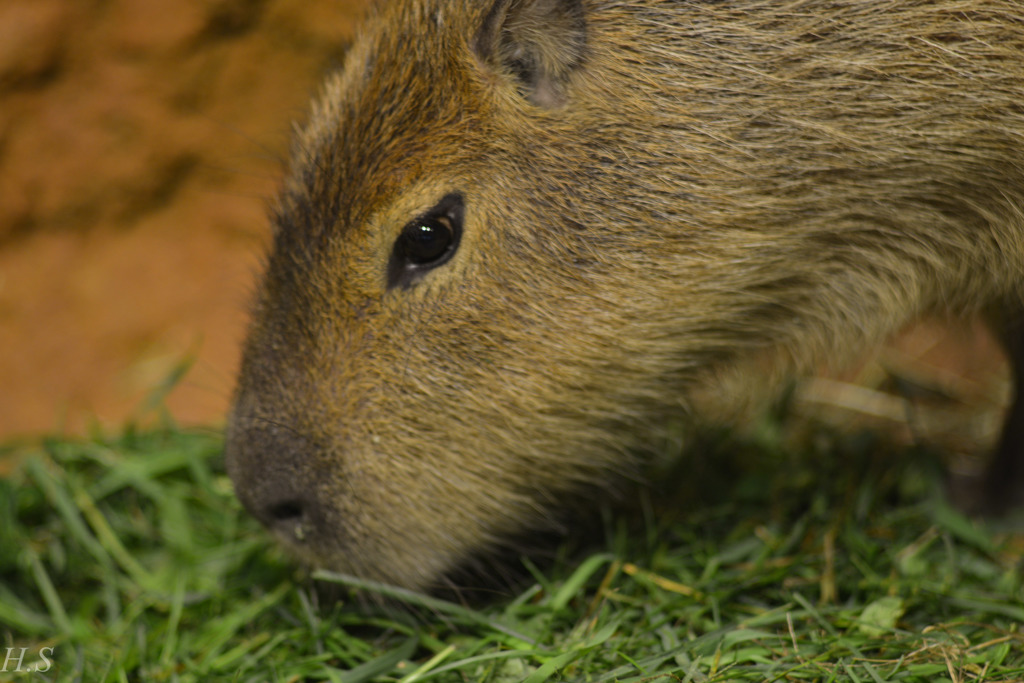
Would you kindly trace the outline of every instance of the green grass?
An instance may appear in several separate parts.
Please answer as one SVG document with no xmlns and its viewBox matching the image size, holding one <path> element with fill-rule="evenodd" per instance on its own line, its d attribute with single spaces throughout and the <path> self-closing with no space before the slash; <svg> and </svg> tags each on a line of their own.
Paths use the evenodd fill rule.
<svg viewBox="0 0 1024 683">
<path fill-rule="evenodd" d="M 688 456 L 665 496 L 644 495 L 639 518 L 604 511 L 605 542 L 587 552 L 564 552 L 549 570 L 528 565 L 533 581 L 477 610 L 323 572 L 313 581 L 278 551 L 234 499 L 222 465 L 220 435 L 166 428 L 81 441 L 54 440 L 6 449 L 22 463 L 0 486 L 0 657 L 9 652 L 0 681 L 481 681 L 633 681 L 1024 681 L 1024 535 L 994 532 L 952 511 L 937 494 L 936 463 L 922 452 L 894 453 L 878 440 L 818 435 L 800 449 L 786 448 L 771 428 L 754 439 L 715 439 Z M 341 599 L 328 603 L 316 585 L 330 587 Z"/>
</svg>

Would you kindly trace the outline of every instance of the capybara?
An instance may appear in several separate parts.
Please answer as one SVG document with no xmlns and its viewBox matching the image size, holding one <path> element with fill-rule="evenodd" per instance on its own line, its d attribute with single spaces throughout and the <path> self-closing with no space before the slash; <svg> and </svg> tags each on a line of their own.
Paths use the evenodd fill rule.
<svg viewBox="0 0 1024 683">
<path fill-rule="evenodd" d="M 227 437 L 226 463 L 242 503 L 303 559 L 314 565 L 421 590 L 438 589 L 457 570 L 551 520 L 560 504 L 628 477 L 667 423 L 743 400 L 791 375 L 854 356 L 923 314 L 984 315 L 996 325 L 1022 380 L 1024 265 L 1024 4 L 1019 0 L 387 0 L 376 5 L 297 134 L 290 169 L 273 216 L 274 240 L 256 300 Z M 989 479 L 989 500 L 1009 500 L 1024 487 L 1024 408 L 1017 402 Z"/>
</svg>

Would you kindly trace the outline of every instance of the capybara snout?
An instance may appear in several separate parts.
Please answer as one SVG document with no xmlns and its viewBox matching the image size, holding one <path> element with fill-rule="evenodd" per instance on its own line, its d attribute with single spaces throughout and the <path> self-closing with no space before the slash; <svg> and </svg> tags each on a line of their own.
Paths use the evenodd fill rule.
<svg viewBox="0 0 1024 683">
<path fill-rule="evenodd" d="M 245 459 L 247 466 L 243 469 L 232 468 L 236 491 L 244 505 L 260 522 L 284 536 L 301 541 L 308 531 L 322 526 L 325 521 L 315 495 L 316 486 L 310 475 L 291 464 L 302 462 L 313 449 L 302 436 L 271 423 L 264 423 L 247 429 Z"/>
<path fill-rule="evenodd" d="M 843 2 L 523 0 L 389 0 L 374 6 L 339 71 L 330 77 L 296 139 L 289 173 L 273 217 L 274 242 L 254 306 L 227 442 L 228 469 L 244 504 L 306 562 L 419 589 L 435 587 L 455 568 L 528 529 L 550 525 L 553 511 L 582 491 L 605 491 L 630 474 L 665 422 L 746 401 L 788 375 L 854 355 L 922 314 L 988 315 L 1016 361 L 1024 354 L 1019 329 L 1024 279 L 1024 10 L 1017 1 Z M 1019 441 L 1008 431 L 994 464 L 991 488 L 1001 499 L 1024 487 Z"/>
</svg>

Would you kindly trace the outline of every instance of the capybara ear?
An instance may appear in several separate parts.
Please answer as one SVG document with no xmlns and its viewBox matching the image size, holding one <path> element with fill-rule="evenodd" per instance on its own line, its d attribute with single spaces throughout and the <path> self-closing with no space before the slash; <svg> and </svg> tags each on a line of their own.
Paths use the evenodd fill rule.
<svg viewBox="0 0 1024 683">
<path fill-rule="evenodd" d="M 551 108 L 560 106 L 566 103 L 566 85 L 571 73 L 583 60 L 586 43 L 586 28 L 583 8 L 580 0 L 496 0 L 485 16 L 474 40 L 473 47 L 479 59 L 493 69 L 514 75 L 522 84 L 526 98 L 537 107 Z"/>
</svg>

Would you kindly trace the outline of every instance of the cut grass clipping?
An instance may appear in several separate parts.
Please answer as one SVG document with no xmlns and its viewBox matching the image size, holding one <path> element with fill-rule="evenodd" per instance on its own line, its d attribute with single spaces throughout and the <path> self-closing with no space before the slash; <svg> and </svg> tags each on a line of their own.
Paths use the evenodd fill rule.
<svg viewBox="0 0 1024 683">
<path fill-rule="evenodd" d="M 919 452 L 894 453 L 872 439 L 817 437 L 800 450 L 784 448 L 769 430 L 753 441 L 728 438 L 703 444 L 685 457 L 667 503 L 650 494 L 635 517 L 605 513 L 605 541 L 589 551 L 564 552 L 544 571 L 524 560 L 532 578 L 483 607 L 471 608 L 321 571 L 311 579 L 283 557 L 234 499 L 222 465 L 220 436 L 168 428 L 83 441 L 57 441 L 5 449 L 21 463 L 0 485 L 0 680 L 123 681 L 475 681 L 539 683 L 543 681 L 1024 681 L 1022 535 L 995 533 L 949 509 L 934 492 L 939 487 L 934 462 Z M 339 599 L 322 599 L 325 583 Z"/>
</svg>

